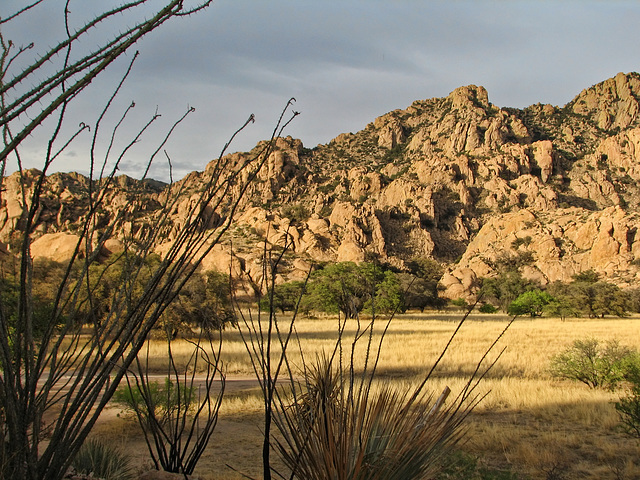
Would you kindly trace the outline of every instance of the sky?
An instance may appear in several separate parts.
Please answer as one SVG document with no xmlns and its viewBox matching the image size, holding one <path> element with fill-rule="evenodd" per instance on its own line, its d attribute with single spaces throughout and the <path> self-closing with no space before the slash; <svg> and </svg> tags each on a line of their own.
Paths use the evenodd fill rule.
<svg viewBox="0 0 640 480">
<path fill-rule="evenodd" d="M 111 126 L 133 100 L 136 105 L 118 136 L 123 146 L 156 111 L 163 115 L 120 163 L 120 172 L 139 178 L 149 157 L 174 121 L 190 106 L 196 110 L 176 129 L 166 146 L 174 181 L 195 170 L 203 170 L 208 162 L 218 157 L 229 137 L 253 112 L 257 120 L 239 135 L 228 151 L 249 151 L 258 141 L 269 138 L 281 111 L 291 97 L 297 99 L 293 108 L 301 114 L 284 131 L 311 148 L 346 132 L 356 132 L 381 115 L 421 99 L 445 96 L 461 85 L 484 85 L 493 105 L 522 108 L 539 102 L 562 106 L 590 86 L 622 72 L 640 71 L 640 2 L 609 0 L 466 1 L 410 0 L 216 0 L 211 7 L 194 16 L 174 20 L 155 31 L 137 45 L 140 55 L 112 110 Z M 63 37 L 62 0 L 49 0 L 40 8 L 4 27 L 3 34 L 18 44 L 35 43 L 34 52 L 42 52 Z M 77 99 L 68 116 L 70 126 L 94 121 L 133 55 L 129 54 L 114 65 Z M 88 172 L 87 138 L 79 138 L 61 154 L 52 170 Z M 27 168 L 41 165 L 47 138 L 46 125 L 23 146 L 22 159 Z M 120 2 L 71 0 L 71 21 L 79 25 L 94 12 L 89 9 Z M 166 182 L 169 178 L 169 166 L 164 156 L 153 163 L 149 176 Z M 24 0 L 1 0 L 0 16 L 15 9 Z M 123 15 L 111 29 L 123 28 L 134 20 Z M 109 137 L 102 139 L 104 152 Z"/>
</svg>

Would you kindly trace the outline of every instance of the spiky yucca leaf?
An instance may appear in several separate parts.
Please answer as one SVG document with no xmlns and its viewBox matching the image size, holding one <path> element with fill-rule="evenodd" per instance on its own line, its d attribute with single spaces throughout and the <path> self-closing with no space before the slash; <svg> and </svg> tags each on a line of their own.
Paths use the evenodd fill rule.
<svg viewBox="0 0 640 480">
<path fill-rule="evenodd" d="M 461 423 L 473 402 L 463 405 L 458 401 L 446 409 L 431 396 L 412 390 L 401 391 L 386 386 L 373 392 L 370 382 L 346 377 L 336 370 L 326 358 L 320 358 L 308 371 L 304 380 L 306 392 L 287 408 L 280 411 L 276 421 L 283 438 L 275 441 L 276 447 L 286 465 L 292 470 L 292 478 L 311 480 L 402 480 L 426 478 L 436 473 L 439 467 L 441 454 L 462 436 Z"/>
</svg>

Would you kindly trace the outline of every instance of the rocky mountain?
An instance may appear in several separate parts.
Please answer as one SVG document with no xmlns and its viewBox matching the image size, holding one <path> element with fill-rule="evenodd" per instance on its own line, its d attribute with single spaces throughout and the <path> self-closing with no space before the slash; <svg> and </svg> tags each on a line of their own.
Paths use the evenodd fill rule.
<svg viewBox="0 0 640 480">
<path fill-rule="evenodd" d="M 414 257 L 430 257 L 448 265 L 442 283 L 446 297 L 470 296 L 479 278 L 494 275 L 505 259 L 516 263 L 524 276 L 546 282 L 565 279 L 590 268 L 622 287 L 634 285 L 640 280 L 640 166 L 640 74 L 621 74 L 584 90 L 564 107 L 536 104 L 524 109 L 500 108 L 490 103 L 486 89 L 472 85 L 455 89 L 448 97 L 416 101 L 405 109 L 392 111 L 374 120 L 359 132 L 341 134 L 326 144 L 310 149 L 294 138 L 278 138 L 274 149 L 244 196 L 226 241 L 233 244 L 233 254 L 223 243 L 204 259 L 203 269 L 232 270 L 248 294 L 260 284 L 265 239 L 272 248 L 283 248 L 286 237 L 292 242 L 280 280 L 302 278 L 314 262 L 374 260 L 401 270 Z M 64 260 L 87 211 L 88 180 L 81 175 L 56 173 L 47 178 L 32 247 L 32 255 Z M 210 176 L 213 163 L 202 172 L 194 172 L 170 188 L 161 184 L 118 177 L 101 212 L 105 225 L 127 205 L 134 205 L 137 218 L 151 218 L 168 196 L 180 192 L 169 218 L 176 228 Z M 0 209 L 0 242 L 11 251 L 14 232 L 21 229 L 24 208 L 20 178 L 16 174 L 4 178 Z M 121 247 L 121 236 L 141 227 L 124 216 L 105 246 L 105 256 Z M 241 164 L 259 151 L 264 141 L 251 152 L 235 153 L 226 158 L 232 166 Z M 38 172 L 27 172 L 22 182 L 28 191 Z M 221 220 L 212 212 L 204 222 L 211 229 Z M 155 246 L 157 253 L 166 251 L 166 241 Z"/>
</svg>

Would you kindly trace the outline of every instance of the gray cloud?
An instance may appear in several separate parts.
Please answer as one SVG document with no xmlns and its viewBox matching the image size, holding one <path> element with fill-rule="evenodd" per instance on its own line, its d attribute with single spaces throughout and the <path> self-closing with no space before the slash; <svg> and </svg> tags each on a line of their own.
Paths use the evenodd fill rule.
<svg viewBox="0 0 640 480">
<path fill-rule="evenodd" d="M 382 113 L 409 105 L 413 100 L 444 96 L 460 85 L 475 84 L 487 87 L 491 101 L 500 106 L 524 107 L 537 102 L 563 105 L 588 86 L 621 72 L 638 70 L 640 3 L 628 1 L 457 1 L 271 0 L 229 0 L 217 2 L 202 14 L 172 22 L 139 43 L 141 56 L 121 96 L 120 111 L 133 99 L 138 103 L 130 124 L 141 124 L 158 108 L 163 115 L 157 127 L 122 167 L 131 175 L 139 174 L 145 144 L 149 147 L 190 104 L 197 108 L 167 146 L 178 171 L 200 170 L 217 155 L 230 135 L 253 112 L 259 121 L 240 136 L 232 150 L 246 150 L 270 135 L 281 109 L 290 96 L 298 98 L 295 108 L 303 113 L 286 131 L 309 146 L 324 143 L 343 131 L 357 131 Z M 82 119 L 94 116 L 126 64 L 122 62 L 79 99 L 75 114 Z M 26 33 L 48 43 L 58 32 L 50 16 L 35 15 L 38 25 Z M 61 170 L 82 170 L 80 144 L 55 166 Z M 78 19 L 89 15 L 87 3 L 76 1 L 71 7 Z M 33 145 L 33 158 L 41 155 Z M 166 175 L 154 167 L 153 174 Z M 123 27 L 132 19 L 121 19 Z"/>
</svg>

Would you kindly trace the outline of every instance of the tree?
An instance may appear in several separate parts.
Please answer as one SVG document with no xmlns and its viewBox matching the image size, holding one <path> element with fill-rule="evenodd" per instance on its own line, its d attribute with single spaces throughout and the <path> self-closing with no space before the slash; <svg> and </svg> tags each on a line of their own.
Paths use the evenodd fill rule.
<svg viewBox="0 0 640 480">
<path fill-rule="evenodd" d="M 413 258 L 407 265 L 411 274 L 404 273 L 398 274 L 398 279 L 403 288 L 404 294 L 404 303 L 406 308 L 418 308 L 422 312 L 427 307 L 438 307 L 442 306 L 443 302 L 438 295 L 438 283 L 442 276 L 443 272 L 442 266 L 434 260 L 425 257 Z"/>
<path fill-rule="evenodd" d="M 629 301 L 627 295 L 617 286 L 611 283 L 600 281 L 595 282 L 575 281 L 571 283 L 572 291 L 583 311 L 591 317 L 603 317 L 608 314 L 620 316 L 624 316 L 629 308 Z"/>
<path fill-rule="evenodd" d="M 506 312 L 510 304 L 526 291 L 541 287 L 538 283 L 533 281 L 522 278 L 519 272 L 515 271 L 508 271 L 495 277 L 482 279 L 480 293 L 483 299 L 497 306 L 502 310 Z"/>
<path fill-rule="evenodd" d="M 548 304 L 544 307 L 544 311 L 548 316 L 559 317 L 563 320 L 567 317 L 576 317 L 581 315 L 582 309 L 579 300 L 574 291 L 572 286 L 573 285 L 558 281 L 551 284 L 547 287 L 547 291 L 552 297 Z"/>
<path fill-rule="evenodd" d="M 0 435 L 0 474 L 3 478 L 56 480 L 62 477 L 130 366 L 134 363 L 148 335 L 200 264 L 228 229 L 241 198 L 272 151 L 275 138 L 286 124 L 285 108 L 271 140 L 255 151 L 252 157 L 237 163 L 224 154 L 228 145 L 223 148 L 218 160 L 208 168 L 199 197 L 191 204 L 179 226 L 172 223 L 170 214 L 183 194 L 179 186 L 171 185 L 151 217 L 151 224 L 141 222 L 134 191 L 128 192 L 130 202 L 111 218 L 100 215 L 121 163 L 159 115 L 155 115 L 136 132 L 118 128 L 134 105 L 117 114 L 121 121 L 108 128 L 106 116 L 114 110 L 114 102 L 135 61 L 136 54 L 93 122 L 84 123 L 65 137 L 68 108 L 80 93 L 139 40 L 172 19 L 195 14 L 210 5 L 212 0 L 201 0 L 189 5 L 183 0 L 167 0 L 159 3 L 148 0 L 135 0 L 103 11 L 82 25 L 71 24 L 69 1 L 60 5 L 67 35 L 45 51 L 33 53 L 34 45 L 17 46 L 0 31 L 0 127 L 4 144 L 0 150 L 0 172 L 3 176 L 8 162 L 15 162 L 21 180 L 23 213 L 13 239 L 17 293 L 14 299 L 0 291 Z M 56 160 L 75 138 L 91 133 L 87 155 L 89 178 L 85 193 L 88 205 L 73 253 L 52 293 L 50 308 L 44 320 L 39 318 L 34 307 L 34 265 L 30 251 L 39 218 L 47 175 Z M 118 232 L 125 248 L 116 261 L 121 261 L 120 283 L 109 295 L 108 309 L 100 313 L 100 322 L 94 322 L 92 303 L 100 287 L 90 278 L 106 241 Z M 20 150 L 25 139 L 45 126 L 51 126 L 41 170 L 23 170 Z M 0 26 L 30 21 L 29 16 L 44 0 L 34 0 L 18 11 L 0 18 Z M 140 266 L 151 253 L 152 244 L 170 239 L 170 247 L 145 276 Z M 106 41 L 99 27 L 124 15 L 131 23 Z M 157 148 L 149 157 L 148 168 L 175 129 L 194 110 L 190 108 L 158 139 Z M 221 220 L 212 228 L 205 228 L 202 212 L 215 212 Z M 80 335 L 84 321 L 90 321 L 89 335 Z M 99 156 L 95 147 L 100 144 L 112 146 Z M 122 140 L 125 146 L 117 150 L 118 140 Z"/>
<path fill-rule="evenodd" d="M 342 312 L 346 318 L 354 318 L 365 308 L 371 312 L 378 313 L 385 311 L 391 311 L 402 307 L 402 291 L 392 271 L 383 271 L 381 267 L 371 263 L 356 264 L 352 262 L 340 262 L 334 264 L 330 264 L 313 273 L 307 288 L 307 294 L 304 298 L 305 307 L 327 312 Z"/>
<path fill-rule="evenodd" d="M 213 331 L 225 328 L 229 324 L 234 325 L 236 320 L 231 297 L 231 285 L 229 276 L 213 270 L 205 273 L 196 273 L 187 281 L 176 299 L 169 307 L 163 318 L 165 328 L 171 332 L 171 336 L 175 337 L 179 330 L 195 328 Z"/>
<path fill-rule="evenodd" d="M 628 434 L 640 439 L 640 354 L 636 353 L 633 355 L 629 356 L 624 365 L 625 380 L 627 381 L 629 386 L 627 394 L 615 403 L 615 407 L 620 417 L 624 431 Z"/>
<path fill-rule="evenodd" d="M 297 306 L 302 296 L 305 289 L 305 282 L 297 281 L 293 281 L 276 285 L 274 288 L 273 299 L 273 307 L 278 309 L 285 313 L 285 311 L 293 311 Z M 266 311 L 269 307 L 270 297 L 269 293 L 260 299 L 260 306 Z"/>
<path fill-rule="evenodd" d="M 530 290 L 518 296 L 518 298 L 511 303 L 508 308 L 508 313 L 511 315 L 529 315 L 532 317 L 541 316 L 545 308 L 550 302 L 554 300 L 547 292 L 537 289 L 535 290 Z"/>
</svg>

